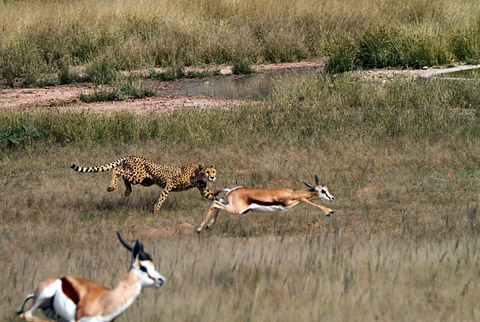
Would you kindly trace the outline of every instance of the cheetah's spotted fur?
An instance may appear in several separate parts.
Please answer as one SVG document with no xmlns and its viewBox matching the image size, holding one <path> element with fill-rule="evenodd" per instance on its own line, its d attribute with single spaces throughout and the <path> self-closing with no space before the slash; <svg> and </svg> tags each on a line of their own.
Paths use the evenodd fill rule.
<svg viewBox="0 0 480 322">
<path fill-rule="evenodd" d="M 149 186 L 156 184 L 160 186 L 164 189 L 158 200 L 154 206 L 154 211 L 158 211 L 167 197 L 170 191 L 180 191 L 187 190 L 194 187 L 198 188 L 202 196 L 211 200 L 218 200 L 217 196 L 207 188 L 207 182 L 213 182 L 216 178 L 216 171 L 214 166 L 210 166 L 206 167 L 201 165 L 189 163 L 179 167 L 158 164 L 143 157 L 139 156 L 128 156 L 120 158 L 113 162 L 97 167 L 81 167 L 72 163 L 69 167 L 76 171 L 81 172 L 101 172 L 113 170 L 111 185 L 106 190 L 111 191 L 116 190 L 118 177 L 123 177 L 126 188 L 125 196 L 129 196 L 132 191 L 131 185 L 140 184 L 144 186 Z M 122 169 L 116 168 L 123 165 Z"/>
</svg>

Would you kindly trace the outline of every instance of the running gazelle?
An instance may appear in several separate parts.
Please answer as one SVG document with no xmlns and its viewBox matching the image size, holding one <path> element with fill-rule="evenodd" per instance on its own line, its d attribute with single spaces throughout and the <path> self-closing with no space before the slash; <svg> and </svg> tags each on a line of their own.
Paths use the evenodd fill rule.
<svg viewBox="0 0 480 322">
<path fill-rule="evenodd" d="M 315 174 L 315 185 L 303 182 L 310 190 L 296 191 L 288 189 L 263 190 L 244 187 L 235 187 L 231 189 L 225 189 L 215 193 L 227 192 L 225 197 L 220 198 L 220 200 L 213 202 L 208 211 L 203 221 L 197 230 L 198 233 L 211 227 L 217 220 L 219 210 L 223 210 L 235 214 L 243 214 L 249 211 L 267 212 L 286 211 L 290 209 L 302 201 L 310 204 L 321 209 L 328 216 L 335 212 L 331 209 L 311 202 L 310 199 L 320 198 L 332 202 L 334 201 L 334 197 L 330 194 L 327 187 L 319 183 L 319 179 L 317 174 Z"/>
<path fill-rule="evenodd" d="M 27 296 L 17 314 L 27 321 L 38 322 L 42 321 L 49 322 L 31 315 L 36 309 L 40 309 L 45 317 L 61 322 L 68 321 L 90 322 L 111 321 L 120 315 L 131 305 L 141 292 L 142 287 L 161 287 L 165 281 L 164 277 L 156 271 L 150 255 L 144 251 L 142 243 L 137 240 L 133 246 L 124 241 L 119 232 L 116 233 L 122 245 L 132 252 L 132 256 L 129 270 L 114 289 L 110 290 L 103 286 L 87 279 L 79 277 L 50 278 L 40 283 L 35 292 Z M 24 311 L 25 303 L 32 298 L 33 303 L 28 310 Z"/>
</svg>

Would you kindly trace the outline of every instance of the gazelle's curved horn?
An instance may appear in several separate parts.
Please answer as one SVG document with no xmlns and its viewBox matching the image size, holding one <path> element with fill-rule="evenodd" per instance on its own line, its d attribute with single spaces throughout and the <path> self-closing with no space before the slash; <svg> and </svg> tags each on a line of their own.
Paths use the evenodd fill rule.
<svg viewBox="0 0 480 322">
<path fill-rule="evenodd" d="M 119 240 L 123 246 L 129 250 L 129 251 L 133 251 L 133 247 L 130 245 L 124 240 L 119 232 L 116 232 L 117 235 Z"/>
<path fill-rule="evenodd" d="M 315 185 L 318 186 L 319 184 L 319 179 L 318 174 L 315 174 Z"/>
<path fill-rule="evenodd" d="M 315 189 L 315 186 L 304 181 L 302 181 L 305 185 L 311 189 Z"/>
<path fill-rule="evenodd" d="M 135 243 L 136 246 L 137 242 L 138 242 L 139 246 L 139 259 L 142 260 L 152 260 L 152 258 L 150 254 L 145 251 L 144 252 L 143 244 L 137 240 Z M 125 248 L 126 248 L 130 251 L 133 252 L 134 246 L 130 245 L 124 240 L 119 232 L 116 232 L 117 235 L 119 240 Z"/>
</svg>

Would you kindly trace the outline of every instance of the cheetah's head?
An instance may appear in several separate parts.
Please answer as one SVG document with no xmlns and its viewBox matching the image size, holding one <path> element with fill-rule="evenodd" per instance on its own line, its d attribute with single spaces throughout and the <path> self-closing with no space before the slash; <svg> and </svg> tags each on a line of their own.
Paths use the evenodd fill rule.
<svg viewBox="0 0 480 322">
<path fill-rule="evenodd" d="M 205 167 L 205 166 L 200 165 L 200 174 L 202 178 L 202 181 L 207 182 L 214 182 L 216 178 L 216 172 L 215 167 L 214 165 L 208 166 Z"/>
</svg>

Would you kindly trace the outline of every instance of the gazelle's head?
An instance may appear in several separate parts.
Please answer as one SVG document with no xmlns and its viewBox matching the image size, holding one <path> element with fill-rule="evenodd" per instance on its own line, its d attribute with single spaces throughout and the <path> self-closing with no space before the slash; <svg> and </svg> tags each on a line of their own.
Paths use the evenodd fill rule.
<svg viewBox="0 0 480 322">
<path fill-rule="evenodd" d="M 317 174 L 315 174 L 315 185 L 310 184 L 304 181 L 303 182 L 306 186 L 315 191 L 318 193 L 318 198 L 324 199 L 324 200 L 332 202 L 334 201 L 334 197 L 329 192 L 327 186 L 323 185 L 319 183 L 319 179 Z"/>
<path fill-rule="evenodd" d="M 215 165 L 207 166 L 206 167 L 201 165 L 199 167 L 201 177 L 204 182 L 214 182 L 216 178 L 216 172 Z"/>
<path fill-rule="evenodd" d="M 132 252 L 131 269 L 136 272 L 140 280 L 142 287 L 158 287 L 162 286 L 165 282 L 165 278 L 158 272 L 156 270 L 152 261 L 151 255 L 144 251 L 142 242 L 141 244 L 137 239 L 133 247 L 124 241 L 119 232 L 116 233 L 120 241 L 128 250 Z"/>
</svg>

